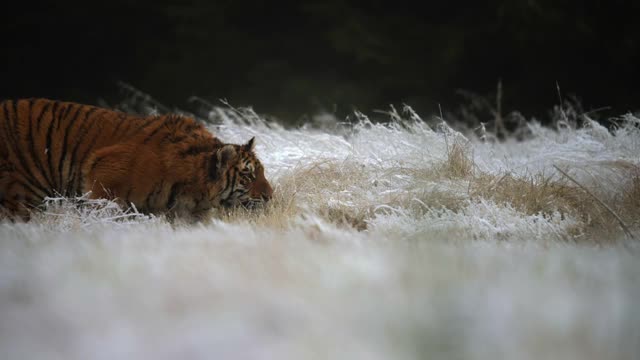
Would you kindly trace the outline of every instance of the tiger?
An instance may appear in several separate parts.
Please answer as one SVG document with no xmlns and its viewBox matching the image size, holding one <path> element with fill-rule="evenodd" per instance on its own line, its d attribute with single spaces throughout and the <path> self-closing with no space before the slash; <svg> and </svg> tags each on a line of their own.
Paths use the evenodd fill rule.
<svg viewBox="0 0 640 360">
<path fill-rule="evenodd" d="M 167 214 L 173 217 L 187 217 L 200 218 L 213 208 L 256 208 L 264 205 L 272 198 L 273 190 L 264 173 L 264 168 L 255 153 L 255 136 L 243 144 L 224 143 L 193 118 L 175 114 L 140 116 L 96 106 L 38 98 L 7 100 L 0 103 L 0 212 L 4 218 L 29 220 L 33 211 L 37 211 L 46 198 L 87 196 L 93 199 L 103 198 L 113 200 L 121 206 L 133 206 L 141 213 Z"/>
</svg>

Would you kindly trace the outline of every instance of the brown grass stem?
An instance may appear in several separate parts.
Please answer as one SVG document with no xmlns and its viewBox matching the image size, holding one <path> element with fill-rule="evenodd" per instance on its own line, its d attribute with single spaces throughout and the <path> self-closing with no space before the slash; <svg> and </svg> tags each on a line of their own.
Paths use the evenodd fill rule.
<svg viewBox="0 0 640 360">
<path fill-rule="evenodd" d="M 627 236 L 632 239 L 635 240 L 634 236 L 630 230 L 621 218 L 605 203 L 585 187 L 572 177 L 566 172 L 559 167 L 555 165 L 552 166 L 557 170 L 564 176 L 583 190 L 594 199 L 605 209 L 616 218 L 621 227 Z"/>
</svg>

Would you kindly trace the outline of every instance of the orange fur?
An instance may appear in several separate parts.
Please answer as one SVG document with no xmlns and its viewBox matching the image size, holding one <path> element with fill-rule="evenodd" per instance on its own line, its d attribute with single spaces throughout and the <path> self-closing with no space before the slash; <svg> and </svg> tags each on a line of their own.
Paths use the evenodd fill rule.
<svg viewBox="0 0 640 360">
<path fill-rule="evenodd" d="M 180 215 L 199 215 L 212 207 L 225 206 L 251 205 L 268 200 L 273 192 L 253 151 L 253 138 L 245 145 L 224 144 L 193 119 L 175 115 L 141 117 L 107 109 L 67 102 L 61 102 L 44 99 L 15 100 L 0 103 L 0 213 L 27 219 L 31 210 L 41 204 L 46 196 L 76 196 L 90 192 L 90 197 L 115 199 L 123 205 L 134 204 L 138 210 L 146 212 L 167 212 Z"/>
</svg>

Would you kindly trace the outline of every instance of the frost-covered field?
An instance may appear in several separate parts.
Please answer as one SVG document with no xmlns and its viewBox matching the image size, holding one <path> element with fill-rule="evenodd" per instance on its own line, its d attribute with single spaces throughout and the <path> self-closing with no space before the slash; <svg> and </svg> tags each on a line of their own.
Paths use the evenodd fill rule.
<svg viewBox="0 0 640 360">
<path fill-rule="evenodd" d="M 218 109 L 211 113 L 211 130 L 226 142 L 241 143 L 256 135 L 258 153 L 276 190 L 274 202 L 262 213 L 213 213 L 210 222 L 193 225 L 169 224 L 163 219 L 119 210 L 113 203 L 97 202 L 80 205 L 68 200 L 51 200 L 46 212 L 27 224 L 0 223 L 0 359 L 414 359 L 418 358 L 473 359 L 636 359 L 640 354 L 640 120 L 628 114 L 613 133 L 588 120 L 582 127 L 553 130 L 530 123 L 525 141 L 485 142 L 458 133 L 443 123 L 426 124 L 410 111 L 392 116 L 395 120 L 385 125 L 370 123 L 363 114 L 352 126 L 328 118 L 320 125 L 288 130 L 260 119 L 248 110 Z"/>
</svg>

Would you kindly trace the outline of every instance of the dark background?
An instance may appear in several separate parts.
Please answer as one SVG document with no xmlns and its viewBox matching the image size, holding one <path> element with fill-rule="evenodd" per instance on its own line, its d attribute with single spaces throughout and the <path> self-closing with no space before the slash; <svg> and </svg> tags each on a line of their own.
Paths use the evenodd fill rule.
<svg viewBox="0 0 640 360">
<path fill-rule="evenodd" d="M 494 100 L 498 81 L 502 78 L 504 111 L 518 110 L 528 117 L 543 117 L 559 101 L 555 83 L 559 83 L 564 97 L 578 96 L 585 110 L 609 106 L 603 115 L 618 115 L 640 108 L 640 37 L 638 1 L 500 0 L 457 2 L 422 2 L 420 7 L 397 1 L 364 1 L 324 0 L 287 3 L 251 1 L 160 1 L 110 0 L 88 5 L 86 0 L 53 2 L 42 6 L 25 1 L 12 3 L 15 9 L 3 12 L 0 98 L 45 97 L 95 104 L 101 98 L 111 102 L 123 96 L 116 83 L 121 80 L 142 90 L 169 107 L 188 108 L 187 100 L 192 94 L 214 102 L 223 97 L 234 105 L 253 105 L 257 112 L 275 115 L 292 122 L 320 110 L 334 111 L 341 115 L 356 107 L 365 112 L 407 103 L 423 114 L 437 113 L 439 104 L 449 112 L 469 100 L 457 92 L 460 88 Z"/>
</svg>

